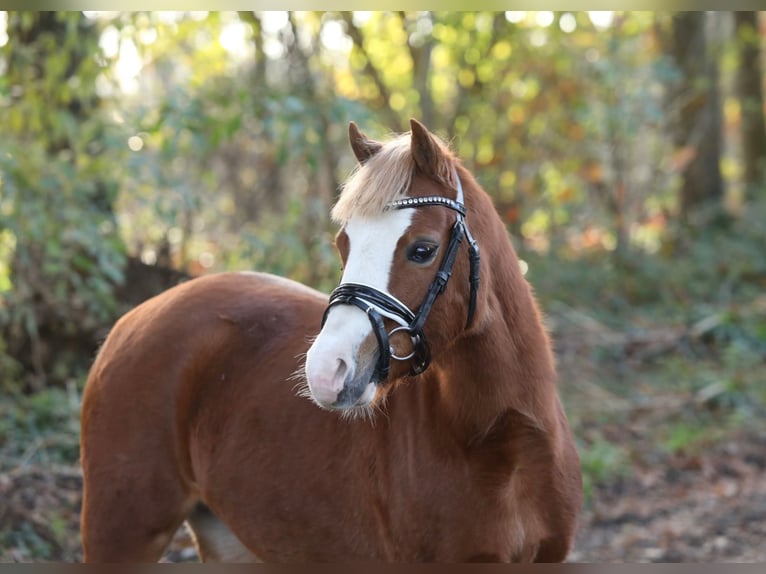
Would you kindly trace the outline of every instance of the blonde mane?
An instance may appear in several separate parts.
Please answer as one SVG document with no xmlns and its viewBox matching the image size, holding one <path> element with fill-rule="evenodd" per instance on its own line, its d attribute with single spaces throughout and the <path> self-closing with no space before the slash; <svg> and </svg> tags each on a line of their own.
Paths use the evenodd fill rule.
<svg viewBox="0 0 766 574">
<path fill-rule="evenodd" d="M 411 134 L 408 132 L 397 136 L 383 144 L 380 150 L 355 169 L 344 184 L 339 198 L 331 212 L 332 219 L 339 224 L 345 224 L 352 216 L 373 217 L 382 213 L 388 203 L 405 196 L 410 186 L 415 168 L 415 164 L 411 151 Z M 444 142 L 438 141 L 439 146 L 450 163 L 453 158 Z M 445 174 L 447 182 L 451 182 L 453 178 L 450 170 Z"/>
</svg>

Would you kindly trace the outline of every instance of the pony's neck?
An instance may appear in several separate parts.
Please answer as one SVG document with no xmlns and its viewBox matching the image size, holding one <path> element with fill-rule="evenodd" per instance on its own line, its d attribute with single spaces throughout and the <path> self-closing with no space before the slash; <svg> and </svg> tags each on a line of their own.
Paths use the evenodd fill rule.
<svg viewBox="0 0 766 574">
<path fill-rule="evenodd" d="M 481 200 L 491 210 L 476 235 L 487 263 L 482 270 L 483 307 L 477 316 L 475 325 L 455 342 L 449 350 L 432 365 L 439 389 L 439 401 L 455 424 L 470 433 L 480 432 L 491 425 L 500 417 L 512 410 L 530 419 L 533 424 L 543 429 L 554 426 L 554 421 L 546 419 L 547 414 L 556 412 L 555 367 L 548 337 L 530 287 L 521 273 L 518 261 L 505 228 L 486 195 L 482 195 Z"/>
</svg>

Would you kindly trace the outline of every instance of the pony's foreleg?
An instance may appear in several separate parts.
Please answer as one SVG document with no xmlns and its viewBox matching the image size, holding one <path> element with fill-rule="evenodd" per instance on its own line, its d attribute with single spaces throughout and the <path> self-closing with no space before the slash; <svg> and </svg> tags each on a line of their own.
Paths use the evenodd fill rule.
<svg viewBox="0 0 766 574">
<path fill-rule="evenodd" d="M 84 492 L 81 529 L 84 558 L 84 562 L 157 562 L 194 503 L 188 499 L 182 489 L 164 481 L 146 480 L 143 485 L 109 477 L 102 482 L 91 477 Z"/>
</svg>

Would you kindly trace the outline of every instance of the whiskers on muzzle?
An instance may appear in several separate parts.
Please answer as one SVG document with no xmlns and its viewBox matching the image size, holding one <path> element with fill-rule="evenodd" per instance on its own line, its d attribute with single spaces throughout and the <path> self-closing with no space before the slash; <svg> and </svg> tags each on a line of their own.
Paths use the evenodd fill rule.
<svg viewBox="0 0 766 574">
<path fill-rule="evenodd" d="M 286 380 L 294 383 L 293 390 L 297 396 L 309 399 L 315 402 L 311 393 L 308 383 L 306 369 L 307 351 L 301 353 L 295 357 L 298 365 L 296 369 Z M 318 335 L 307 339 L 310 347 Z"/>
<path fill-rule="evenodd" d="M 370 404 L 341 410 L 339 414 L 344 422 L 359 421 L 359 420 L 367 422 L 374 427 L 378 416 L 382 416 L 388 419 L 388 414 L 385 408 L 385 400 L 378 400 Z"/>
</svg>

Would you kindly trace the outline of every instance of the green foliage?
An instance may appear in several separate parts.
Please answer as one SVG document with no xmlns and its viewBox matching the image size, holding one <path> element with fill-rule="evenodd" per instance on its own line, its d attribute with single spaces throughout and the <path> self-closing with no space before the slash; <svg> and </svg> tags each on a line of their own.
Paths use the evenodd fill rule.
<svg viewBox="0 0 766 574">
<path fill-rule="evenodd" d="M 9 13 L 9 40 L 2 53 L 8 72 L 0 93 L 4 137 L 0 143 L 0 252 L 3 260 L 0 269 L 3 305 L 0 309 L 0 325 L 7 340 L 5 346 L 17 355 L 25 354 L 39 386 L 46 380 L 46 355 L 50 354 L 41 340 L 52 333 L 61 338 L 76 337 L 81 333 L 91 333 L 114 319 L 113 287 L 121 282 L 125 253 L 118 235 L 112 207 L 118 186 L 110 176 L 110 165 L 118 159 L 113 152 L 117 136 L 97 110 L 96 80 L 106 62 L 99 60 L 98 29 L 77 13 Z"/>
<path fill-rule="evenodd" d="M 711 430 L 707 424 L 703 424 L 690 422 L 680 422 L 670 426 L 662 443 L 663 448 L 673 453 L 684 452 L 688 452 L 700 443 L 711 438 Z"/>
<path fill-rule="evenodd" d="M 54 548 L 47 539 L 39 534 L 29 522 L 22 522 L 20 526 L 17 528 L 0 531 L 0 545 L 4 548 L 15 548 L 22 555 L 32 559 L 34 558 L 44 560 L 49 559 Z"/>
<path fill-rule="evenodd" d="M 224 267 L 230 269 L 259 269 L 295 279 L 311 285 L 320 290 L 329 291 L 338 283 L 340 266 L 338 256 L 333 246 L 333 237 L 326 225 L 320 225 L 318 229 L 307 228 L 305 219 L 307 210 L 315 212 L 316 222 L 326 213 L 326 203 L 308 200 L 308 204 L 296 199 L 289 203 L 282 220 L 266 220 L 257 226 L 247 225 L 239 232 L 240 244 L 223 263 Z"/>
<path fill-rule="evenodd" d="M 6 465 L 51 464 L 73 464 L 79 459 L 79 394 L 74 386 L 70 385 L 68 389 L 52 388 L 30 395 L 18 393 L 6 393 L 0 403 L 0 469 Z"/>
<path fill-rule="evenodd" d="M 42 150 L 29 147 L 23 155 L 8 144 L 0 161 L 0 168 L 5 174 L 3 189 L 4 212 L 0 222 L 6 232 L 12 234 L 14 245 L 12 275 L 8 287 L 13 287 L 9 302 L 12 306 L 10 321 L 15 324 L 36 320 L 32 315 L 22 319 L 12 315 L 36 298 L 42 298 L 49 307 L 46 311 L 60 313 L 62 319 L 83 314 L 99 325 L 110 315 L 112 286 L 122 280 L 122 247 L 114 232 L 114 225 L 94 203 L 95 187 L 100 184 L 97 179 L 100 169 L 83 169 L 76 172 L 70 162 L 51 160 Z M 81 324 L 78 319 L 75 326 L 65 324 L 65 328 L 94 327 L 87 323 Z M 67 309 L 65 303 L 73 308 Z"/>
<path fill-rule="evenodd" d="M 762 428 L 766 407 L 766 308 L 766 262 L 764 221 L 766 204 L 754 200 L 745 213 L 722 224 L 702 227 L 674 226 L 666 232 L 658 249 L 649 252 L 634 248 L 627 260 L 615 260 L 597 246 L 575 256 L 565 248 L 542 256 L 532 251 L 521 252 L 529 267 L 527 275 L 557 329 L 555 337 L 564 347 L 573 340 L 589 339 L 593 342 L 573 360 L 564 355 L 560 362 L 561 388 L 569 413 L 575 413 L 575 434 L 583 439 L 580 448 L 586 492 L 605 481 L 632 471 L 632 460 L 642 461 L 655 449 L 670 455 L 692 455 L 742 428 Z M 589 401 L 584 392 L 595 387 L 601 400 Z"/>
<path fill-rule="evenodd" d="M 761 247 L 766 241 L 766 228 L 762 225 L 766 212 L 766 202 L 755 200 L 743 214 L 721 226 L 709 225 L 697 231 L 683 225 L 667 230 L 658 249 L 649 251 L 634 249 L 626 259 L 615 260 L 600 246 L 577 253 L 564 249 L 541 254 L 531 250 L 521 250 L 521 255 L 529 265 L 528 279 L 535 285 L 541 297 L 553 305 L 560 301 L 570 306 L 590 309 L 607 324 L 623 325 L 637 313 L 649 318 L 660 318 L 691 323 L 721 309 L 738 319 L 728 326 L 726 321 L 716 329 L 715 336 L 719 337 L 732 330 L 746 330 L 751 344 L 757 347 L 763 317 L 758 312 L 748 311 L 748 305 L 761 296 L 766 278 L 766 253 Z"/>
<path fill-rule="evenodd" d="M 197 273 L 215 270 L 251 268 L 278 273 L 326 289 L 336 277 L 330 265 L 332 250 L 328 213 L 339 183 L 332 163 L 339 160 L 334 148 L 346 148 L 346 125 L 351 118 L 363 121 L 373 117 L 369 110 L 358 103 L 319 88 L 321 79 L 291 76 L 310 73 L 300 65 L 269 81 L 258 77 L 258 69 L 246 71 L 247 82 L 214 65 L 215 81 L 176 83 L 163 95 L 159 105 L 127 97 L 119 115 L 140 143 L 126 162 L 130 178 L 123 183 L 117 210 L 131 215 L 122 219 L 120 229 L 128 247 L 152 263 L 167 246 L 171 264 Z M 172 75 L 184 61 L 197 66 L 200 49 L 209 54 L 220 48 L 214 39 L 230 21 L 230 15 L 204 21 L 212 33 L 202 45 L 171 45 L 165 53 L 157 53 L 157 46 L 148 47 L 155 67 Z M 172 27 L 200 29 L 200 24 L 183 19 Z M 164 23 L 143 21 L 141 25 L 157 27 L 162 38 Z M 282 64 L 276 60 L 268 64 L 276 69 Z"/>
</svg>

